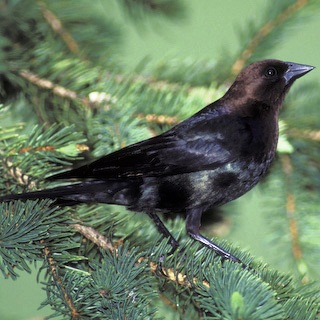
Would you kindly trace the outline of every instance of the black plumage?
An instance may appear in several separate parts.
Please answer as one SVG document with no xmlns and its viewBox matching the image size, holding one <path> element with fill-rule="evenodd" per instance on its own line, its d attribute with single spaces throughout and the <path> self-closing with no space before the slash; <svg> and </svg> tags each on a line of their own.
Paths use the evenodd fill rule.
<svg viewBox="0 0 320 320">
<path fill-rule="evenodd" d="M 158 218 L 157 212 L 186 212 L 186 227 L 190 236 L 212 249 L 224 258 L 239 262 L 241 261 L 199 234 L 202 213 L 210 208 L 224 204 L 241 196 L 257 184 L 269 167 L 275 155 L 278 138 L 278 115 L 286 94 L 295 80 L 313 69 L 311 66 L 276 60 L 263 60 L 250 65 L 241 72 L 223 97 L 207 106 L 196 114 L 167 131 L 153 138 L 139 142 L 107 155 L 85 166 L 55 175 L 48 179 L 76 179 L 84 182 L 76 184 L 21 194 L 9 195 L 0 197 L 0 201 L 46 198 L 56 199 L 57 204 L 92 203 L 96 202 L 123 205 L 134 211 L 145 212 L 154 220 L 158 228 L 165 236 L 170 237 L 172 245 L 176 247 L 178 243 Z"/>
</svg>

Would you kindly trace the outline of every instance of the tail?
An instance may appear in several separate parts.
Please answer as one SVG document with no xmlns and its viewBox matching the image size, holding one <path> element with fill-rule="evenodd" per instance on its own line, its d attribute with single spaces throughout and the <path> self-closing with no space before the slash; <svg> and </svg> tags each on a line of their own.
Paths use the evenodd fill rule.
<svg viewBox="0 0 320 320">
<path fill-rule="evenodd" d="M 136 189 L 136 186 L 124 181 L 90 181 L 63 186 L 31 192 L 29 192 L 18 194 L 13 194 L 2 196 L 0 196 L 0 203 L 16 200 L 23 200 L 21 201 L 40 199 L 51 199 L 55 200 L 55 204 L 62 205 L 71 205 L 79 203 L 103 203 L 125 205 L 132 205 L 136 200 L 136 192 L 131 192 Z"/>
<path fill-rule="evenodd" d="M 6 202 L 16 200 L 23 200 L 21 201 L 40 199 L 48 199 L 57 200 L 57 204 L 61 202 L 62 203 L 67 204 L 70 200 L 70 204 L 80 202 L 78 201 L 72 200 L 72 196 L 77 194 L 82 193 L 86 190 L 86 183 L 80 183 L 76 184 L 58 187 L 36 191 L 17 194 L 12 194 L 0 196 L 0 202 Z"/>
</svg>

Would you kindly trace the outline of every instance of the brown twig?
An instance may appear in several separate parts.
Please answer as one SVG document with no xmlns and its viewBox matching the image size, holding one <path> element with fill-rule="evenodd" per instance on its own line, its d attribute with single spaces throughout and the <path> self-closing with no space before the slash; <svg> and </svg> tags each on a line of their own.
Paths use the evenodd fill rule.
<svg viewBox="0 0 320 320">
<path fill-rule="evenodd" d="M 176 270 L 169 268 L 166 269 L 161 266 L 159 266 L 159 264 L 154 262 L 150 262 L 149 265 L 150 266 L 150 270 L 152 273 L 159 274 L 159 268 L 161 268 L 161 272 L 160 273 L 164 275 L 168 281 L 169 280 L 175 282 L 175 283 L 185 287 L 191 287 L 199 282 L 197 278 L 193 278 L 191 283 L 191 281 L 187 278 L 187 275 L 181 273 Z M 210 287 L 210 283 L 203 279 L 202 284 L 208 288 Z"/>
<path fill-rule="evenodd" d="M 257 32 L 251 40 L 248 45 L 246 49 L 242 52 L 240 56 L 235 62 L 231 68 L 232 75 L 236 75 L 242 70 L 246 63 L 253 53 L 258 45 L 273 31 L 273 29 L 285 21 L 289 19 L 292 15 L 298 11 L 303 7 L 308 4 L 309 0 L 297 0 L 296 2 L 289 6 L 282 12 L 272 20 L 269 21 L 262 26 Z"/>
<path fill-rule="evenodd" d="M 21 185 L 28 185 L 29 190 L 30 189 L 32 189 L 36 188 L 36 183 L 33 181 L 30 182 L 30 178 L 28 175 L 24 174 L 22 170 L 18 167 L 14 167 L 11 161 L 9 160 L 5 160 L 7 161 L 3 161 L 3 165 L 7 170 L 6 174 L 12 177 Z"/>
<path fill-rule="evenodd" d="M 114 253 L 115 249 L 115 248 L 110 240 L 99 232 L 93 228 L 76 223 L 77 224 L 72 224 L 71 226 L 80 233 L 86 238 L 91 241 L 99 247 L 103 249 L 104 250 L 108 250 Z"/>
<path fill-rule="evenodd" d="M 27 185 L 29 190 L 30 188 L 31 190 L 36 188 L 36 183 L 37 182 L 33 181 L 30 182 L 30 177 L 24 173 L 23 172 L 19 167 L 14 167 L 12 162 L 10 160 L 7 159 L 3 160 L 3 165 L 6 170 L 7 170 L 6 174 L 12 177 L 21 185 Z M 39 146 L 37 147 L 30 146 L 22 148 L 17 152 L 20 154 L 28 152 L 47 152 L 45 151 L 55 152 L 57 151 L 54 146 Z M 76 144 L 76 148 L 80 151 L 86 151 L 90 148 L 87 145 L 83 144 Z M 17 151 L 13 150 L 8 154 L 13 154 Z"/>
<path fill-rule="evenodd" d="M 299 233 L 297 221 L 295 216 L 296 208 L 296 202 L 294 194 L 288 189 L 286 199 L 286 211 L 289 224 L 289 230 L 291 238 L 292 248 L 292 252 L 295 260 L 299 262 L 302 258 L 302 251 L 299 240 Z M 289 187 L 291 183 L 292 166 L 289 155 L 283 154 L 281 156 L 282 168 L 286 176 L 287 184 Z"/>
<path fill-rule="evenodd" d="M 59 286 L 61 290 L 63 293 L 64 298 L 71 312 L 71 319 L 77 320 L 80 319 L 80 315 L 77 310 L 71 298 L 68 294 L 62 280 L 58 274 L 56 264 L 54 260 L 51 255 L 50 249 L 46 246 L 44 249 L 44 254 L 47 260 L 49 269 L 52 276 L 54 280 Z"/>
<path fill-rule="evenodd" d="M 99 247 L 105 250 L 111 251 L 112 253 L 116 251 L 116 248 L 109 239 L 93 228 L 76 223 L 71 225 L 75 229 L 80 233 L 86 238 L 91 241 Z M 183 286 L 190 287 L 199 281 L 195 277 L 192 282 L 192 283 L 188 280 L 187 276 L 171 268 L 166 269 L 161 266 L 157 263 L 151 261 L 149 264 L 151 273 L 159 274 L 159 268 L 162 268 L 160 273 L 164 275 L 167 279 L 176 283 Z M 209 283 L 203 279 L 202 284 L 206 286 L 206 287 L 210 287 Z M 146 258 L 141 257 L 137 263 L 141 264 Z"/>
<path fill-rule="evenodd" d="M 178 119 L 177 117 L 164 115 L 149 114 L 145 115 L 140 113 L 136 115 L 139 119 L 143 119 L 147 121 L 147 122 L 159 124 L 174 125 L 178 123 Z"/>
<path fill-rule="evenodd" d="M 291 130 L 287 130 L 287 135 L 296 138 L 300 138 L 314 141 L 319 142 L 320 140 L 320 131 L 316 130 L 305 130 L 293 129 L 289 129 Z"/>
<path fill-rule="evenodd" d="M 50 26 L 54 32 L 58 34 L 63 40 L 71 52 L 78 55 L 80 54 L 80 50 L 79 47 L 77 43 L 70 33 L 65 30 L 62 24 L 62 23 L 54 13 L 48 9 L 42 1 L 38 1 L 38 3 L 41 9 L 43 16 Z"/>
<path fill-rule="evenodd" d="M 26 70 L 23 70 L 19 72 L 20 76 L 27 80 L 31 83 L 37 86 L 42 89 L 49 90 L 50 90 L 56 95 L 63 98 L 72 100 L 73 101 L 79 101 L 85 105 L 85 106 L 89 106 L 89 101 L 87 97 L 79 97 L 75 91 L 68 89 L 56 84 L 51 81 L 47 79 L 44 79 L 35 74 L 30 71 Z"/>
<path fill-rule="evenodd" d="M 38 147 L 28 146 L 23 148 L 18 151 L 19 154 L 21 154 L 29 152 L 55 152 L 59 151 L 53 146 L 50 145 L 46 146 L 36 146 Z M 75 146 L 77 150 L 81 151 L 79 152 L 88 151 L 89 149 L 89 147 L 87 145 L 83 144 L 76 144 Z M 13 150 L 12 152 L 14 152 Z"/>
</svg>

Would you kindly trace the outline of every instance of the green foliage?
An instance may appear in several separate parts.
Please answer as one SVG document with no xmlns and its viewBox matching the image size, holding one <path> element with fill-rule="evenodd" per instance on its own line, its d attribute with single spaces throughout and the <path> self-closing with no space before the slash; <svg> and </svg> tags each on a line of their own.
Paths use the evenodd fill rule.
<svg viewBox="0 0 320 320">
<path fill-rule="evenodd" d="M 5 277 L 10 277 L 14 279 L 18 276 L 17 270 L 22 270 L 30 272 L 30 268 L 27 262 L 32 262 L 40 259 L 41 253 L 46 245 L 55 247 L 55 253 L 59 254 L 59 247 L 63 248 L 63 252 L 78 245 L 68 240 L 73 232 L 65 230 L 63 233 L 61 230 L 68 222 L 65 210 L 56 210 L 54 207 L 48 208 L 48 201 L 45 200 L 38 203 L 37 201 L 28 201 L 25 203 L 19 202 L 7 204 L 1 204 L 0 211 L 1 215 L 0 250 L 1 254 L 0 269 Z"/>
<path fill-rule="evenodd" d="M 30 272 L 29 262 L 38 262 L 47 276 L 43 284 L 47 296 L 42 306 L 51 305 L 53 316 L 68 319 L 269 319 L 317 319 L 320 311 L 319 268 L 320 250 L 318 238 L 319 230 L 319 157 L 318 84 L 305 83 L 294 88 L 281 115 L 281 141 L 275 166 L 261 187 L 266 200 L 264 214 L 270 233 L 268 245 L 282 254 L 276 258 L 278 267 L 288 271 L 285 275 L 265 265 L 234 244 L 217 238 L 215 242 L 234 254 L 253 268 L 244 270 L 240 265 L 224 261 L 186 236 L 183 217 L 163 217 L 168 228 L 180 242 L 180 249 L 170 255 L 170 245 L 158 233 L 154 225 L 142 214 L 136 214 L 121 207 L 98 204 L 61 208 L 46 200 L 0 204 L 0 269 L 4 277 L 15 279 L 23 272 Z M 268 3 L 262 16 L 244 25 L 239 35 L 240 47 L 234 54 L 222 54 L 223 59 L 210 62 L 175 59 L 152 66 L 138 66 L 139 74 L 125 74 L 117 54 L 123 38 L 119 27 L 108 14 L 108 2 L 66 1 L 17 1 L 0 1 L 0 186 L 1 194 L 18 192 L 54 186 L 44 178 L 82 161 L 92 159 L 163 131 L 196 112 L 207 103 L 219 98 L 238 69 L 253 60 L 267 57 L 279 39 L 317 8 L 314 1 L 285 1 Z M 181 2 L 165 1 L 123 1 L 118 3 L 132 21 L 153 16 L 171 19 L 184 15 Z"/>
<path fill-rule="evenodd" d="M 140 257 L 141 253 L 136 250 L 129 251 L 128 246 L 119 249 L 116 254 L 105 253 L 101 252 L 101 261 L 94 261 L 90 263 L 91 273 L 85 273 L 75 269 L 65 273 L 62 281 L 63 285 L 59 287 L 55 281 L 51 279 L 46 285 L 46 289 L 49 294 L 47 300 L 43 303 L 53 305 L 57 315 L 64 314 L 67 318 L 72 312 L 82 319 L 96 318 L 105 319 L 154 319 L 155 308 L 150 308 L 150 301 L 155 298 L 156 292 L 145 273 L 146 263 L 136 264 L 136 259 Z M 72 302 L 66 299 L 63 301 L 60 296 L 66 292 L 72 298 Z"/>
<path fill-rule="evenodd" d="M 237 269 L 232 266 L 226 265 L 224 268 L 210 269 L 211 279 L 215 279 L 215 283 L 209 289 L 206 296 L 201 299 L 202 308 L 209 314 L 206 318 L 211 319 L 246 319 L 250 320 L 257 319 L 279 319 L 283 318 L 283 311 L 280 304 L 276 300 L 275 293 L 271 290 L 267 284 L 262 282 L 249 272 Z M 229 267 L 233 270 L 228 270 Z"/>
</svg>

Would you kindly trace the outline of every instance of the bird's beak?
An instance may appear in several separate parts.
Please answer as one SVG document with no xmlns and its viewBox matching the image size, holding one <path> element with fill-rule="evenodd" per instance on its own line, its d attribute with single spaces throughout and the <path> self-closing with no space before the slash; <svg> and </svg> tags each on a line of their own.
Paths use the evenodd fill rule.
<svg viewBox="0 0 320 320">
<path fill-rule="evenodd" d="M 286 62 L 286 63 L 288 66 L 288 68 L 284 75 L 284 77 L 287 85 L 288 84 L 291 82 L 291 83 L 298 78 L 304 75 L 314 69 L 315 67 L 308 65 L 299 64 L 290 62 Z"/>
</svg>

